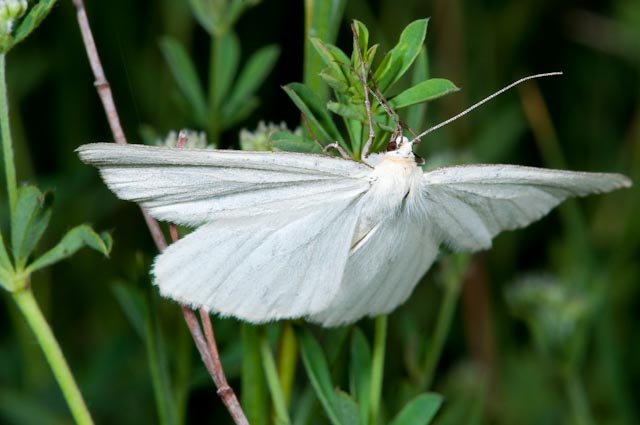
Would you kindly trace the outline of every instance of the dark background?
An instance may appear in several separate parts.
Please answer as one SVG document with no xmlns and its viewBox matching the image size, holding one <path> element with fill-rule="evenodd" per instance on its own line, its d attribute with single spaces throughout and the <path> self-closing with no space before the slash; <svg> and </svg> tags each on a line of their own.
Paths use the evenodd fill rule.
<svg viewBox="0 0 640 425">
<path fill-rule="evenodd" d="M 393 45 L 401 30 L 414 19 L 431 17 L 426 41 L 432 76 L 450 79 L 463 90 L 429 105 L 429 123 L 437 123 L 525 74 L 562 70 L 565 75 L 513 90 L 427 138 L 420 149 L 427 160 L 445 151 L 457 161 L 498 162 L 579 170 L 621 172 L 640 181 L 640 3 L 634 0 L 590 1 L 354 1 L 348 3 L 337 45 L 350 52 L 349 18 L 364 21 L 383 53 Z M 576 359 L 596 423 L 637 424 L 639 399 L 635 389 L 640 382 L 638 315 L 639 203 L 638 188 L 578 201 L 523 230 L 498 236 L 491 251 L 475 256 L 433 388 L 450 400 L 442 409 L 464 409 L 465 396 L 481 405 L 480 423 L 567 423 L 570 407 L 553 371 L 556 355 L 540 349 L 527 326 L 513 315 L 505 300 L 505 289 L 527 274 L 548 275 L 591 300 L 582 345 Z M 97 229 L 113 231 L 114 249 L 108 261 L 89 249 L 33 277 L 33 285 L 98 423 L 157 423 L 144 346 L 114 293 L 115 284 L 145 289 L 149 284 L 146 271 L 156 252 L 137 207 L 117 200 L 102 184 L 95 170 L 80 163 L 73 150 L 82 143 L 112 140 L 95 88 L 70 1 L 60 1 L 39 29 L 8 55 L 8 81 L 18 180 L 55 190 L 56 203 L 52 223 L 41 245 L 43 249 L 55 243 L 66 229 L 86 221 Z M 87 11 L 128 141 L 139 142 L 141 125 L 148 125 L 160 134 L 193 125 L 159 50 L 159 38 L 169 33 L 186 44 L 205 82 L 210 37 L 193 19 L 185 0 L 113 1 L 87 1 Z M 283 49 L 276 67 L 260 90 L 261 106 L 246 122 L 223 135 L 222 147 L 237 147 L 237 132 L 243 127 L 254 129 L 260 120 L 299 125 L 299 113 L 279 86 L 302 79 L 303 2 L 268 0 L 246 12 L 236 26 L 245 58 L 264 44 L 275 43 Z M 0 305 L 0 422 L 20 423 L 20 409 L 39 416 L 35 423 L 69 423 L 65 404 L 41 354 L 7 296 Z M 415 339 L 428 341 L 433 331 L 435 312 L 442 297 L 436 272 L 430 272 L 408 303 L 391 316 L 384 392 L 391 400 L 407 380 L 406 359 Z M 191 423 L 226 423 L 227 417 L 193 353 L 193 387 L 188 408 Z M 231 381 L 237 388 L 242 352 L 237 331 L 239 324 L 231 319 L 214 321 Z M 157 299 L 161 327 L 170 345 L 184 327 L 175 305 Z M 578 211 L 585 240 L 576 240 L 564 217 Z M 478 393 L 473 385 L 488 371 L 491 384 Z M 309 384 L 301 367 L 297 381 L 301 390 Z M 369 333 L 372 321 L 364 320 L 360 326 Z M 330 342 L 331 332 L 315 331 Z M 7 217 L 2 199 L 3 232 Z"/>
</svg>

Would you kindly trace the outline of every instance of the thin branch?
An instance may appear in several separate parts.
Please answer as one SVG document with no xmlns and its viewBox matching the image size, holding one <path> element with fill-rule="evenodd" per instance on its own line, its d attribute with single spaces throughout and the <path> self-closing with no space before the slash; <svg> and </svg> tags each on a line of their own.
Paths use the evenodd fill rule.
<svg viewBox="0 0 640 425">
<path fill-rule="evenodd" d="M 194 311 L 183 305 L 182 309 L 184 317 L 202 359 L 218 390 L 219 395 L 235 422 L 240 425 L 248 425 L 248 422 L 234 393 L 227 383 L 219 358 L 217 347 L 213 338 L 213 331 L 210 319 L 205 322 L 205 332 L 212 337 L 205 339 Z M 116 143 L 126 144 L 127 140 L 122 129 L 109 84 L 105 76 L 89 24 L 84 5 L 83 0 L 72 0 L 77 10 L 77 17 L 84 44 L 95 79 L 95 84 L 106 114 Z M 163 252 L 167 246 L 164 236 L 157 221 L 141 208 L 144 217 L 153 239 L 159 251 Z M 179 238 L 175 224 L 170 224 L 170 233 L 174 242 Z M 179 137 L 179 145 L 183 146 L 186 142 L 186 133 L 182 130 Z M 222 376 L 223 380 L 218 379 Z"/>
<path fill-rule="evenodd" d="M 371 70 L 369 70 L 369 76 L 374 87 L 373 89 L 369 88 L 369 89 L 372 94 L 391 118 L 394 119 L 394 116 L 396 122 L 400 127 L 405 129 L 414 136 L 418 135 L 412 128 L 401 119 L 399 114 L 395 110 L 383 95 Z"/>
<path fill-rule="evenodd" d="M 220 359 L 209 314 L 206 310 L 200 308 L 200 316 L 203 326 L 207 342 L 209 346 L 209 351 L 212 355 L 212 360 L 214 372 L 213 378 L 216 382 L 217 392 L 228 409 L 236 424 L 250 425 L 233 390 L 228 384 Z"/>
<path fill-rule="evenodd" d="M 362 53 L 360 49 L 360 43 L 359 36 L 354 24 L 352 22 L 351 26 L 354 37 L 356 48 L 360 62 L 362 75 L 361 78 L 364 89 L 365 107 L 367 114 L 369 130 L 369 136 L 362 151 L 362 157 L 366 158 L 369 155 L 375 135 L 373 124 L 373 121 L 371 109 L 371 104 L 369 98 L 369 89 L 367 81 L 367 73 Z"/>
<path fill-rule="evenodd" d="M 127 144 L 126 138 L 123 132 L 113 99 L 109 83 L 106 79 L 89 24 L 85 8 L 82 0 L 72 0 L 77 10 L 77 17 L 81 33 L 88 57 L 95 79 L 95 85 L 104 107 L 111 130 L 116 142 L 120 144 Z"/>
</svg>

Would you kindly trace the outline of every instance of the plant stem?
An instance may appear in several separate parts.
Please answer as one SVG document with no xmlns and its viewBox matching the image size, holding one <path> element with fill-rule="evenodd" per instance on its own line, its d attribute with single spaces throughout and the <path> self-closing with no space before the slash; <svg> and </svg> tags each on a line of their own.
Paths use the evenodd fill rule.
<svg viewBox="0 0 640 425">
<path fill-rule="evenodd" d="M 266 335 L 263 333 L 260 338 L 260 349 L 263 367 L 267 384 L 271 395 L 272 404 L 275 412 L 275 422 L 283 425 L 291 423 L 287 409 L 287 406 L 285 397 L 276 366 Z"/>
<path fill-rule="evenodd" d="M 423 375 L 421 387 L 427 390 L 431 387 L 436 367 L 441 356 L 444 343 L 449 332 L 459 296 L 463 275 L 458 273 L 452 273 L 445 278 L 448 280 L 445 284 L 445 292 L 443 301 L 440 305 L 434 335 L 426 355 L 423 370 Z"/>
<path fill-rule="evenodd" d="M 298 346 L 295 333 L 290 321 L 283 321 L 280 326 L 281 330 L 278 347 L 277 368 L 280 382 L 286 405 L 290 403 L 294 380 L 298 354 Z"/>
<path fill-rule="evenodd" d="M 177 425 L 177 420 L 173 395 L 165 355 L 165 349 L 162 343 L 159 327 L 157 321 L 157 313 L 150 288 L 147 294 L 147 307 L 145 313 L 145 343 L 153 390 L 157 408 L 158 420 L 161 425 Z"/>
<path fill-rule="evenodd" d="M 373 424 L 377 423 L 377 418 L 379 411 L 383 380 L 386 338 L 387 330 L 387 322 L 388 316 L 384 315 L 376 318 L 375 321 L 374 347 L 373 348 L 372 361 L 370 403 L 370 423 Z"/>
<path fill-rule="evenodd" d="M 58 343 L 53 334 L 36 301 L 30 288 L 28 287 L 12 293 L 13 298 L 21 311 L 30 327 L 34 333 L 60 387 L 75 420 L 78 425 L 89 425 L 93 424 L 90 414 L 88 410 Z"/>
<path fill-rule="evenodd" d="M 6 178 L 8 197 L 11 216 L 14 213 L 17 199 L 17 191 L 16 174 L 14 162 L 14 158 L 11 135 L 9 124 L 9 106 L 6 83 L 6 53 L 0 53 L 0 124 L 3 150 L 3 154 Z"/>
<path fill-rule="evenodd" d="M 564 374 L 563 372 L 563 377 L 573 417 L 573 422 L 577 425 L 596 425 L 591 414 L 587 397 L 584 388 L 580 379 L 574 368 L 570 367 Z"/>
</svg>

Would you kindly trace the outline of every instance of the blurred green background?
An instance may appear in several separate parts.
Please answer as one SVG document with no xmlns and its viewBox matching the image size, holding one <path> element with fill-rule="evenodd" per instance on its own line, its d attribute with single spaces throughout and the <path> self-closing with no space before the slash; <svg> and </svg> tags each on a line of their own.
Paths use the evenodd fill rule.
<svg viewBox="0 0 640 425">
<path fill-rule="evenodd" d="M 434 423 L 541 424 L 587 423 L 640 424 L 640 334 L 638 330 L 640 258 L 640 3 L 636 0 L 587 1 L 349 0 L 336 44 L 350 52 L 349 19 L 363 20 L 383 52 L 392 47 L 403 28 L 416 18 L 431 17 L 426 41 L 431 76 L 450 79 L 463 90 L 428 105 L 428 122 L 434 125 L 525 74 L 562 70 L 564 77 L 541 80 L 511 91 L 425 139 L 419 150 L 424 157 L 450 162 L 488 162 L 625 173 L 637 183 L 635 188 L 568 203 L 526 229 L 499 235 L 492 250 L 473 256 L 461 278 L 464 283 L 431 388 L 424 387 L 419 365 L 432 340 L 449 275 L 455 271 L 458 257 L 447 255 L 430 271 L 407 304 L 390 315 L 380 421 L 385 424 L 414 393 L 430 389 L 444 395 L 444 403 Z M 112 140 L 90 73 L 71 2 L 60 0 L 44 23 L 6 58 L 18 180 L 56 191 L 52 223 L 40 246 L 49 248 L 70 226 L 87 221 L 99 230 L 111 230 L 115 244 L 110 260 L 88 250 L 33 276 L 33 287 L 72 368 L 97 423 L 141 424 L 158 422 L 139 314 L 144 299 L 155 306 L 170 370 L 188 382 L 187 423 L 231 423 L 193 349 L 177 306 L 151 295 L 147 271 L 156 252 L 137 206 L 119 201 L 104 186 L 93 168 L 81 164 L 73 150 L 82 143 Z M 210 37 L 192 16 L 187 0 L 87 1 L 87 11 L 128 141 L 139 142 L 144 134 L 160 134 L 185 127 L 201 130 L 175 84 L 160 48 L 161 37 L 169 35 L 186 45 L 202 81 L 206 82 Z M 237 149 L 240 128 L 255 129 L 259 120 L 299 126 L 299 112 L 279 86 L 302 79 L 304 2 L 266 0 L 244 12 L 234 27 L 242 47 L 241 63 L 266 43 L 280 46 L 278 62 L 258 91 L 260 104 L 249 116 L 222 132 L 218 145 Z M 65 404 L 39 349 L 8 296 L 0 306 L 0 424 L 70 424 Z M 217 318 L 213 319 L 228 377 L 237 392 L 267 398 L 261 377 L 247 378 L 252 363 L 249 347 L 256 333 L 277 333 L 277 325 L 257 329 Z M 306 325 L 323 344 L 331 366 L 334 385 L 348 388 L 348 328 L 328 331 Z M 290 411 L 297 423 L 327 423 L 299 361 Z M 357 324 L 371 340 L 374 321 L 366 319 Z M 4 190 L 0 203 L 3 232 L 8 220 Z"/>
</svg>

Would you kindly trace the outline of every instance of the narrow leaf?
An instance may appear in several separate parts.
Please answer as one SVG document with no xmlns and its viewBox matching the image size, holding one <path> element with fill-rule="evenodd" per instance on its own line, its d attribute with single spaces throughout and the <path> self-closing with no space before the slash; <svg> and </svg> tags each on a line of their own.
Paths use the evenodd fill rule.
<svg viewBox="0 0 640 425">
<path fill-rule="evenodd" d="M 272 133 L 271 140 L 273 150 L 306 153 L 322 153 L 322 148 L 314 141 L 302 136 L 282 131 Z"/>
<path fill-rule="evenodd" d="M 41 23 L 51 10 L 56 1 L 57 0 L 41 0 L 30 7 L 27 13 L 16 27 L 11 45 L 11 48 L 23 40 Z"/>
<path fill-rule="evenodd" d="M 344 146 L 344 142 L 335 124 L 319 98 L 305 85 L 298 83 L 291 83 L 283 87 L 284 90 L 313 126 L 315 130 L 321 133 L 316 136 L 321 138 L 320 142 L 331 142 L 338 141 Z"/>
<path fill-rule="evenodd" d="M 404 29 L 397 44 L 393 49 L 389 51 L 376 71 L 375 76 L 379 88 L 383 93 L 401 78 L 414 61 L 422 48 L 426 35 L 428 19 L 421 19 L 413 22 Z"/>
<path fill-rule="evenodd" d="M 349 87 L 348 82 L 343 76 L 341 71 L 336 71 L 331 68 L 327 68 L 319 74 L 322 79 L 326 83 L 334 90 L 340 93 L 346 92 Z"/>
<path fill-rule="evenodd" d="M 259 344 L 259 337 L 257 327 L 247 324 L 242 324 L 241 332 L 243 353 L 242 362 L 241 389 L 241 404 L 244 409 L 250 424 L 255 425 L 268 424 L 269 420 L 269 410 L 267 389 L 264 374 L 262 368 L 262 362 Z"/>
<path fill-rule="evenodd" d="M 213 100 L 216 106 L 220 105 L 222 101 L 230 91 L 233 80 L 236 75 L 240 57 L 240 45 L 237 36 L 232 32 L 230 32 L 216 39 L 215 49 L 213 53 L 216 57 L 214 61 L 216 68 L 212 74 L 213 82 Z"/>
<path fill-rule="evenodd" d="M 270 392 L 274 408 L 276 423 L 281 424 L 290 424 L 291 422 L 288 413 L 284 394 L 278 375 L 274 358 L 266 336 L 262 335 L 260 343 L 260 349 L 262 358 L 262 362 L 267 384 Z"/>
<path fill-rule="evenodd" d="M 361 22 L 357 20 L 352 21 L 358 36 L 359 44 L 358 46 L 354 36 L 353 43 L 353 48 L 352 53 L 351 62 L 356 70 L 360 71 L 360 64 L 359 55 L 356 50 L 359 49 L 363 58 L 365 58 L 368 50 L 369 34 L 367 27 Z"/>
<path fill-rule="evenodd" d="M 211 36 L 219 30 L 219 17 L 223 16 L 225 11 L 224 8 L 225 4 L 224 2 L 205 0 L 189 0 L 189 2 L 192 12 L 196 19 L 200 24 Z"/>
<path fill-rule="evenodd" d="M 367 423 L 370 402 L 371 370 L 371 350 L 366 338 L 359 328 L 355 328 L 352 338 L 351 345 L 351 361 L 350 370 L 351 392 L 356 398 L 359 408 L 360 423 L 365 424 Z"/>
<path fill-rule="evenodd" d="M 336 388 L 335 393 L 335 397 L 338 416 L 342 424 L 350 424 L 367 423 L 359 422 L 359 408 L 355 400 L 348 394 Z"/>
<path fill-rule="evenodd" d="M 154 294 L 150 286 L 147 286 L 147 295 L 145 299 L 145 318 L 144 339 L 151 378 L 159 421 L 161 425 L 178 425 L 178 420 L 167 361 L 166 346 L 163 340 L 158 321 L 158 313 L 153 298 Z"/>
<path fill-rule="evenodd" d="M 312 37 L 310 41 L 318 54 L 321 58 L 327 67 L 342 75 L 346 80 L 346 76 L 343 71 L 345 68 L 348 69 L 350 65 L 349 59 L 347 57 L 341 50 L 317 38 Z"/>
<path fill-rule="evenodd" d="M 445 79 L 433 78 L 422 82 L 402 92 L 390 100 L 389 102 L 394 109 L 398 109 L 428 101 L 433 100 L 459 90 L 451 81 Z"/>
<path fill-rule="evenodd" d="M 223 116 L 234 116 L 246 101 L 254 95 L 255 91 L 259 88 L 273 68 L 280 53 L 279 47 L 275 45 L 270 45 L 262 48 L 255 52 L 249 59 L 247 63 L 244 67 L 231 93 L 231 97 L 229 101 L 222 105 Z"/>
<path fill-rule="evenodd" d="M 53 199 L 51 192 L 42 192 L 34 186 L 23 186 L 18 189 L 18 196 L 15 208 L 16 209 L 11 216 L 12 220 L 11 230 L 12 234 L 12 252 L 17 266 L 21 267 L 25 265 L 27 260 L 46 229 L 51 215 L 51 206 Z"/>
<path fill-rule="evenodd" d="M 115 297 L 130 323 L 140 338 L 144 340 L 145 336 L 145 324 L 146 304 L 144 296 L 138 288 L 132 285 L 123 283 L 118 283 L 112 286 L 112 288 Z"/>
<path fill-rule="evenodd" d="M 334 425 L 338 425 L 342 423 L 339 418 L 337 403 L 328 367 L 327 361 L 320 346 L 313 336 L 306 330 L 300 328 L 298 338 L 301 345 L 301 352 L 304 365 L 312 385 L 329 419 Z"/>
<path fill-rule="evenodd" d="M 282 321 L 280 324 L 280 332 L 278 340 L 277 357 L 277 365 L 278 375 L 286 405 L 288 406 L 290 402 L 293 389 L 298 360 L 298 344 L 293 326 L 290 321 Z"/>
<path fill-rule="evenodd" d="M 248 96 L 254 93 L 255 91 L 264 81 L 273 68 L 280 54 L 280 48 L 276 45 L 268 45 L 260 49 L 251 55 L 243 69 L 234 88 L 233 96 L 241 101 Z"/>
<path fill-rule="evenodd" d="M 12 271 L 13 270 L 13 266 L 9 257 L 4 241 L 1 231 L 0 232 L 0 269 L 8 271 Z"/>
<path fill-rule="evenodd" d="M 427 425 L 431 423 L 442 403 L 443 399 L 441 395 L 434 393 L 424 393 L 419 395 L 405 405 L 401 411 L 396 416 L 390 424 L 391 425 Z"/>
<path fill-rule="evenodd" d="M 248 99 L 241 103 L 239 107 L 232 111 L 228 109 L 224 109 L 222 112 L 222 116 L 223 130 L 234 126 L 243 121 L 257 108 L 260 103 L 257 97 L 252 97 Z"/>
<path fill-rule="evenodd" d="M 414 86 L 423 81 L 426 81 L 429 77 L 429 64 L 426 46 L 423 46 L 416 60 L 413 70 L 411 80 L 411 85 Z M 419 129 L 423 128 L 423 123 L 427 107 L 426 104 L 422 104 L 407 110 L 406 121 L 409 126 L 414 129 Z"/>
<path fill-rule="evenodd" d="M 323 60 L 312 46 L 311 37 L 316 37 L 327 43 L 334 43 L 336 39 L 340 23 L 341 23 L 347 1 L 345 0 L 308 0 L 305 6 L 305 30 L 304 39 L 306 40 L 304 50 L 304 60 L 303 81 L 316 95 L 322 103 L 326 101 L 328 97 L 328 90 L 321 80 L 318 75 L 323 67 Z"/>
<path fill-rule="evenodd" d="M 58 262 L 71 256 L 81 248 L 87 246 L 107 256 L 109 255 L 112 245 L 112 240 L 110 235 L 105 232 L 98 234 L 89 225 L 80 225 L 67 232 L 60 242 L 33 262 L 27 267 L 27 271 L 31 273 L 42 268 Z"/>
<path fill-rule="evenodd" d="M 352 104 L 347 104 L 335 102 L 328 102 L 327 107 L 330 111 L 345 118 L 363 123 L 367 123 L 367 117 L 362 115 L 363 108 L 358 108 Z"/>
<path fill-rule="evenodd" d="M 204 126 L 206 124 L 208 108 L 203 89 L 197 74 L 196 69 L 188 54 L 180 42 L 170 37 L 166 36 L 161 40 L 160 45 L 163 55 L 169 67 L 171 73 L 178 87 L 189 103 L 195 114 L 195 118 L 198 123 Z"/>
</svg>

